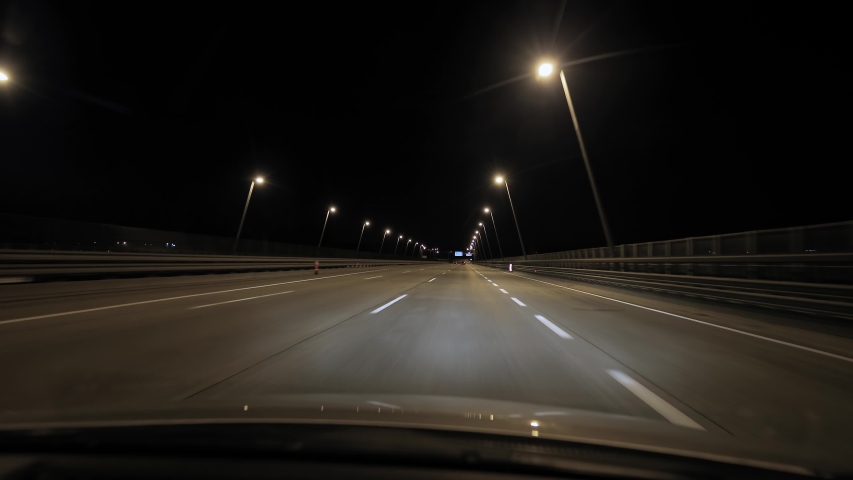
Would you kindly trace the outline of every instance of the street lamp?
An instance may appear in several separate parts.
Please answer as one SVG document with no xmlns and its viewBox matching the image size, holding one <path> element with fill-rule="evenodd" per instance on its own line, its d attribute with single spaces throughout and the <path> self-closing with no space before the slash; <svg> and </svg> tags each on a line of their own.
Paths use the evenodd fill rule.
<svg viewBox="0 0 853 480">
<path fill-rule="evenodd" d="M 405 256 L 408 246 L 408 244 L 412 242 L 412 239 L 409 239 L 404 247 L 404 250 L 403 255 Z"/>
<path fill-rule="evenodd" d="M 493 259 L 493 255 L 490 248 L 490 242 L 488 238 L 485 225 L 481 222 L 479 222 L 479 226 L 482 227 L 482 231 L 486 240 L 486 244 L 488 248 L 489 254 L 490 259 Z"/>
<path fill-rule="evenodd" d="M 397 242 L 396 242 L 394 251 L 394 255 L 396 255 L 396 249 L 398 248 L 399 242 L 403 237 L 401 234 L 398 238 Z"/>
<path fill-rule="evenodd" d="M 326 227 L 330 214 L 336 211 L 336 207 L 331 206 L 327 212 L 327 214 L 324 222 L 323 231 L 322 229 L 320 240 L 317 247 L 321 247 L 322 241 Z"/>
<path fill-rule="evenodd" d="M 517 218 L 511 198 L 510 192 L 508 186 L 508 182 L 501 176 L 497 176 L 494 181 L 498 184 L 505 184 L 507 191 L 514 219 L 516 225 L 524 259 L 527 260 L 527 257 L 520 231 L 520 228 L 518 223 Z"/>
<path fill-rule="evenodd" d="M 417 245 L 418 247 L 419 242 L 415 242 L 414 246 L 413 247 L 413 257 L 415 252 L 417 249 Z"/>
<path fill-rule="evenodd" d="M 384 241 L 388 233 L 389 235 L 390 231 L 389 229 L 386 229 L 383 235 L 383 238 L 380 247 L 379 253 L 381 254 L 382 249 L 384 245 Z"/>
<path fill-rule="evenodd" d="M 357 249 L 356 251 L 359 251 L 360 245 L 360 243 L 362 239 L 365 228 L 365 227 L 370 225 L 370 223 L 369 221 L 365 221 L 359 238 Z"/>
<path fill-rule="evenodd" d="M 4 72 L 0 72 L 0 82 L 5 82 L 9 80 L 9 78 Z"/>
<path fill-rule="evenodd" d="M 236 251 L 237 245 L 240 237 L 246 214 L 253 191 L 255 184 L 262 184 L 265 180 L 261 177 L 256 177 L 251 183 L 244 209 L 238 229 L 238 230 L 232 250 L 232 253 Z M 7 78 L 4 81 L 8 80 L 8 76 Z"/>
<path fill-rule="evenodd" d="M 608 247 L 610 256 L 613 257 L 614 253 L 613 248 L 613 242 L 606 217 L 600 199 L 586 150 L 581 133 L 575 110 L 571 98 L 567 82 L 562 68 L 560 71 L 560 77 L 563 89 L 567 102 L 582 156 L 591 186 L 602 226 Z M 548 63 L 542 63 L 539 68 L 539 73 L 540 77 L 547 77 L 553 72 L 553 66 Z"/>
<path fill-rule="evenodd" d="M 499 252 L 501 256 L 502 261 L 504 257 L 502 251 L 501 245 L 500 245 L 498 233 L 496 229 L 496 226 L 494 218 L 493 213 L 489 208 L 485 208 L 484 210 L 486 213 L 490 213 L 493 223 L 493 227 L 495 231 L 495 235 L 498 243 L 499 248 Z M 485 231 L 485 226 L 484 229 Z"/>
</svg>

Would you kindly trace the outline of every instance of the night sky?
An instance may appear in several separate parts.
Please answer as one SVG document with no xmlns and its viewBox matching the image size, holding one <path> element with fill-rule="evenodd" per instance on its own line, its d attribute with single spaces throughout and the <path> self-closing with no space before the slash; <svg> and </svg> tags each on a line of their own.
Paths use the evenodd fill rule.
<svg viewBox="0 0 853 480">
<path fill-rule="evenodd" d="M 363 220 L 371 220 L 362 248 L 377 250 L 384 229 L 445 250 L 465 248 L 486 205 L 492 207 L 505 254 L 521 254 L 505 190 L 492 182 L 497 172 L 507 176 L 528 253 L 601 246 L 605 243 L 559 78 L 539 79 L 533 74 L 543 57 L 561 64 L 617 52 L 629 52 L 571 66 L 566 73 L 603 203 L 617 244 L 850 220 L 849 143 L 851 100 L 847 17 L 826 3 L 569 1 L 467 2 L 327 2 L 201 3 L 22 1 L 0 3 L 0 67 L 11 79 L 0 86 L 0 212 L 228 236 L 234 236 L 252 177 L 262 174 L 268 181 L 254 192 L 243 237 L 301 244 L 317 244 L 328 205 L 336 205 L 323 245 L 354 249 Z"/>
</svg>

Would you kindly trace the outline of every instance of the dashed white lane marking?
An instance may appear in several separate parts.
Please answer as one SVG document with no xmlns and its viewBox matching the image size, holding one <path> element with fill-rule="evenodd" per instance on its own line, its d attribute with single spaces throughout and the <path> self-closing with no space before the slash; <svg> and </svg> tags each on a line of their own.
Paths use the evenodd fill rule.
<svg viewBox="0 0 853 480">
<path fill-rule="evenodd" d="M 572 339 L 573 337 L 543 316 L 541 315 L 535 315 L 535 319 L 536 318 L 555 333 L 559 336 L 565 339 Z"/>
<path fill-rule="evenodd" d="M 377 313 L 392 305 L 407 296 L 407 294 L 404 294 L 391 301 L 372 311 L 371 313 Z"/>
<path fill-rule="evenodd" d="M 225 304 L 238 302 L 260 298 L 290 293 L 293 291 L 287 291 L 285 292 L 274 293 L 270 294 L 257 296 L 240 299 L 215 303 L 203 305 L 192 307 L 189 309 L 196 309 Z"/>
<path fill-rule="evenodd" d="M 362 274 L 385 270 L 386 269 L 375 270 L 336 275 L 314 278 L 298 280 L 262 285 L 232 289 L 179 296 L 136 302 L 71 311 L 48 314 L 0 321 L 0 325 L 34 320 L 97 311 L 168 301 L 224 293 L 276 286 L 288 284 L 306 282 Z"/>
<path fill-rule="evenodd" d="M 373 276 L 375 277 L 370 277 L 364 279 L 367 280 L 383 277 L 381 276 Z"/>
<path fill-rule="evenodd" d="M 428 283 L 432 282 L 437 278 L 433 278 L 429 280 Z"/>
<path fill-rule="evenodd" d="M 375 401 L 368 401 L 367 403 L 381 407 L 383 407 L 395 409 L 401 409 L 402 407 L 396 405 Z"/>
<path fill-rule="evenodd" d="M 725 330 L 783 345 L 802 350 L 818 354 L 853 363 L 853 358 L 848 357 L 803 346 L 755 334 L 716 324 L 644 306 L 572 288 L 519 275 L 513 275 L 516 277 L 530 280 L 564 289 L 591 296 L 608 300 L 646 310 L 655 312 L 700 324 Z"/>
<path fill-rule="evenodd" d="M 515 297 L 511 297 L 512 300 L 519 305 L 523 307 L 527 306 L 522 302 L 516 298 Z"/>
<path fill-rule="evenodd" d="M 498 289 L 505 294 L 508 294 L 508 292 L 504 289 Z"/>
<path fill-rule="evenodd" d="M 404 273 L 410 273 L 410 271 L 403 271 L 405 272 L 401 272 Z"/>
<path fill-rule="evenodd" d="M 616 370 L 607 370 L 608 373 L 621 384 L 656 411 L 672 423 L 681 426 L 701 430 L 706 430 L 673 406 L 623 372 Z"/>
<path fill-rule="evenodd" d="M 492 283 L 493 285 L 497 287 L 498 287 L 498 284 L 497 284 L 493 282 Z"/>
</svg>

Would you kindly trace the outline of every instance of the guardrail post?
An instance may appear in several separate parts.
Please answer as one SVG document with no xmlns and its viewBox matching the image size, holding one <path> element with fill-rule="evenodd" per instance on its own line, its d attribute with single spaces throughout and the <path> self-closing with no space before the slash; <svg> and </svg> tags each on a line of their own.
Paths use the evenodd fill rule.
<svg viewBox="0 0 853 480">
<path fill-rule="evenodd" d="M 319 271 L 319 261 L 315 261 L 314 266 L 314 274 L 317 275 L 318 275 Z"/>
<path fill-rule="evenodd" d="M 695 238 L 691 237 L 686 240 L 686 255 L 692 257 L 694 254 L 694 239 Z M 694 275 L 694 262 L 692 261 L 686 265 L 686 275 Z"/>
<path fill-rule="evenodd" d="M 664 244 L 665 248 L 665 257 L 671 257 L 671 242 L 667 240 Z M 665 264 L 665 273 L 668 274 L 672 274 L 672 264 L 668 262 L 666 263 Z"/>
</svg>

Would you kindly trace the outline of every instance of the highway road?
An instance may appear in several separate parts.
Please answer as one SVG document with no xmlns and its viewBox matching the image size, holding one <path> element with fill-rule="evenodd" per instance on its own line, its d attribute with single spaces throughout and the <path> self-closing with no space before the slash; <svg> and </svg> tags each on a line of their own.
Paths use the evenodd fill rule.
<svg viewBox="0 0 853 480">
<path fill-rule="evenodd" d="M 486 267 L 428 263 L 423 265 L 322 270 L 320 275 L 305 271 L 0 285 L 0 412 L 7 415 L 19 412 L 161 404 L 202 400 L 243 401 L 297 394 L 372 394 L 380 401 L 384 395 L 424 395 L 512 401 L 644 418 L 762 442 L 779 442 L 841 453 L 853 430 L 853 327 L 839 322 L 572 282 L 533 274 L 515 274 Z"/>
</svg>

